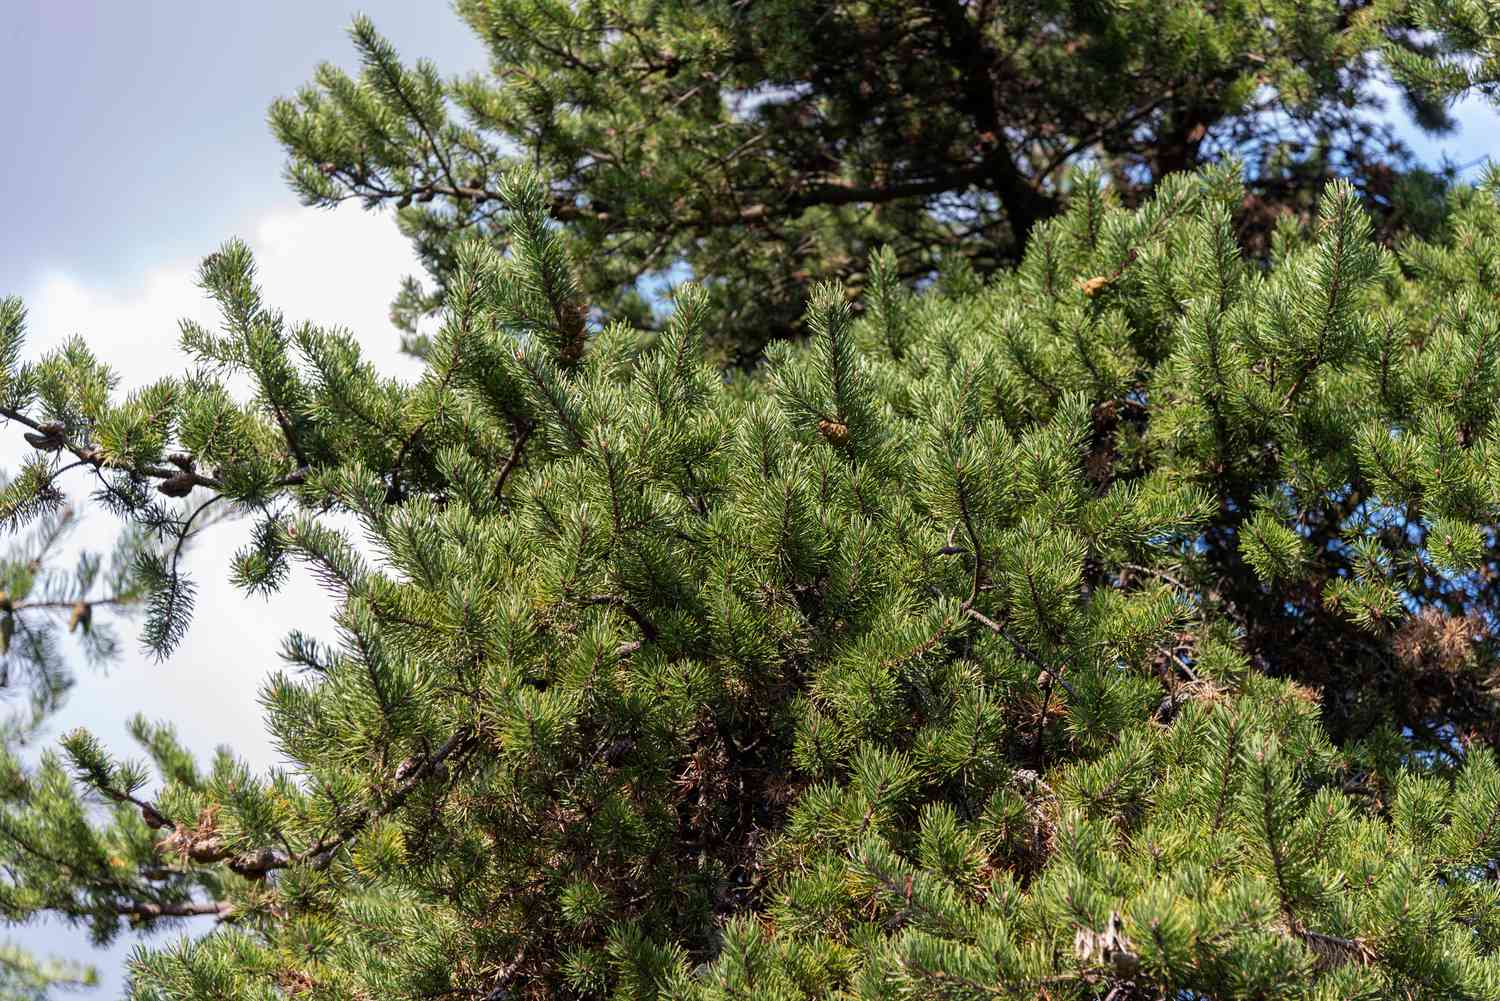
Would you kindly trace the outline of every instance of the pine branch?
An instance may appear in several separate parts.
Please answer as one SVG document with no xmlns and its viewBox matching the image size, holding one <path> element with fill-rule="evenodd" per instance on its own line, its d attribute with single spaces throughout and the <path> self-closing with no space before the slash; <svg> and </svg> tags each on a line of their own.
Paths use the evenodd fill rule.
<svg viewBox="0 0 1500 1001">
<path fill-rule="evenodd" d="M 60 429 L 54 425 L 40 423 L 16 410 L 0 407 L 0 416 L 20 423 L 42 436 L 56 439 L 57 449 L 66 450 L 80 461 L 64 468 L 70 469 L 87 464 L 95 469 L 116 469 L 138 478 L 168 481 L 179 487 L 203 487 L 221 491 L 225 485 L 219 480 L 193 470 L 185 470 L 177 467 L 146 464 L 131 466 L 118 466 L 107 462 L 98 449 L 81 445 L 64 437 Z M 306 481 L 308 470 L 305 466 L 274 481 L 274 485 L 279 487 L 300 485 Z"/>
<path fill-rule="evenodd" d="M 494 496 L 498 499 L 503 497 L 504 489 L 509 478 L 518 466 L 526 444 L 534 430 L 535 424 L 527 423 L 517 431 L 511 451 L 497 476 L 493 490 Z"/>
<path fill-rule="evenodd" d="M 227 901 L 189 901 L 173 903 L 157 903 L 145 901 L 116 902 L 111 907 L 114 912 L 123 916 L 129 916 L 148 920 L 169 917 L 213 916 L 222 920 L 227 919 L 235 914 L 235 907 Z"/>
<path fill-rule="evenodd" d="M 647 642 L 656 642 L 659 634 L 656 628 L 642 612 L 625 598 L 615 595 L 591 595 L 577 599 L 582 603 L 588 605 L 608 605 L 619 609 L 632 619 L 640 629 Z"/>
<path fill-rule="evenodd" d="M 326 867 L 338 849 L 370 824 L 387 816 L 399 808 L 420 785 L 451 757 L 461 757 L 473 748 L 474 732 L 467 728 L 460 728 L 435 752 L 416 765 L 385 801 L 376 807 L 363 810 L 341 826 L 339 832 L 321 839 L 309 847 L 297 852 L 268 849 L 239 853 L 232 852 L 216 838 L 195 842 L 190 837 L 184 840 L 187 858 L 199 864 L 227 863 L 229 869 L 246 878 L 259 879 L 276 870 L 310 863 L 316 868 Z M 138 803 L 144 816 L 162 818 L 157 807 L 133 799 L 129 802 Z M 181 831 L 177 826 L 163 819 L 164 826 Z"/>
</svg>

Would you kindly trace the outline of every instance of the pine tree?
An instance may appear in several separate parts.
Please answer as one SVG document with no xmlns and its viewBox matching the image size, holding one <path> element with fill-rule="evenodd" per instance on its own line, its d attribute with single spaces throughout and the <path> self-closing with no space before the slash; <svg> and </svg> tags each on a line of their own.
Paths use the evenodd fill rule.
<svg viewBox="0 0 1500 1001">
<path fill-rule="evenodd" d="M 52 911 L 87 923 L 101 942 L 129 928 L 213 920 L 213 931 L 138 948 L 131 965 L 133 998 L 1038 998 L 1494 998 L 1500 995 L 1500 691 L 1495 632 L 1500 463 L 1500 315 L 1492 292 L 1500 249 L 1500 174 L 1456 191 L 1434 238 L 1382 248 L 1352 186 L 1329 185 L 1313 221 L 1281 223 L 1266 267 L 1246 256 L 1233 226 L 1245 189 L 1231 167 L 1167 177 L 1134 209 L 1096 175 L 1074 175 L 1067 211 L 1036 224 L 1022 262 L 986 277 L 956 263 L 931 290 L 908 292 L 895 249 L 873 253 L 863 293 L 823 282 L 807 300 L 807 341 L 772 345 L 762 370 L 725 376 L 705 360 L 718 313 L 710 290 L 685 283 L 662 331 L 596 321 L 535 174 L 506 175 L 507 254 L 482 239 L 462 244 L 418 383 L 381 379 L 346 333 L 290 323 L 261 299 L 248 250 L 232 242 L 206 260 L 200 278 L 224 314 L 221 330 L 184 326 L 189 373 L 123 397 L 81 342 L 36 366 L 19 365 L 20 308 L 11 308 L 3 414 L 31 429 L 38 503 L 13 493 L 15 518 L 42 507 L 66 465 L 105 482 L 103 498 L 132 533 L 156 533 L 135 559 L 149 644 L 165 653 L 188 626 L 191 560 L 174 551 L 209 506 L 253 519 L 235 577 L 252 594 L 305 566 L 340 598 L 333 641 L 292 634 L 262 702 L 288 769 L 257 775 L 227 753 L 200 767 L 161 723 L 133 724 L 149 766 L 76 732 L 33 770 L 11 756 L 0 822 L 7 917 Z M 161 494 L 190 506 L 167 518 Z"/>
<path fill-rule="evenodd" d="M 499 180 L 518 163 L 544 172 L 553 216 L 563 220 L 583 290 L 611 316 L 646 323 L 652 312 L 637 279 L 691 275 L 706 284 L 717 317 L 709 334 L 715 355 L 753 362 L 767 341 L 799 330 L 803 302 L 820 279 L 865 284 L 868 255 L 888 244 L 907 283 L 935 276 L 945 257 L 958 255 L 982 276 L 1015 263 L 1033 227 L 1061 211 L 1068 169 L 1100 164 L 1126 204 L 1138 204 L 1168 174 L 1235 155 L 1247 164 L 1247 207 L 1236 219 L 1257 254 L 1282 210 L 1309 214 L 1325 180 L 1343 176 L 1360 186 L 1382 231 L 1428 230 L 1441 200 L 1442 176 L 1420 168 L 1380 116 L 1390 68 L 1397 68 L 1396 98 L 1425 129 L 1451 129 L 1448 98 L 1485 80 L 1472 58 L 1493 50 L 1493 5 L 1481 0 L 1464 4 L 1350 0 L 1232 2 L 1069 3 L 1004 0 L 657 2 L 653 0 L 456 0 L 455 9 L 486 47 L 491 72 L 446 80 L 431 62 L 406 63 L 369 20 L 356 20 L 351 31 L 363 68 L 356 76 L 325 64 L 304 90 L 271 106 L 270 122 L 289 154 L 288 177 L 307 204 L 393 205 L 429 275 L 408 281 L 392 311 L 421 352 L 416 323 L 442 305 L 457 274 L 459 244 L 475 234 L 502 241 L 509 228 Z"/>
<path fill-rule="evenodd" d="M 1414 5 L 1414 20 L 1428 32 L 1422 44 L 1410 48 L 1391 46 L 1387 53 L 1399 80 L 1426 101 L 1446 99 L 1457 93 L 1477 91 L 1492 101 L 1500 100 L 1500 9 L 1484 0 L 1418 0 Z"/>
</svg>

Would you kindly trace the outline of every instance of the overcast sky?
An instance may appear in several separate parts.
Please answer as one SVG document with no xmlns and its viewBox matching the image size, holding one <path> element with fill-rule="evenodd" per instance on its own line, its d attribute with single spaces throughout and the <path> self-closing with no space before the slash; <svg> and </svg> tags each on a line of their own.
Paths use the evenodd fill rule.
<svg viewBox="0 0 1500 1001">
<path fill-rule="evenodd" d="M 78 332 L 133 386 L 180 367 L 176 322 L 185 316 L 213 322 L 192 279 L 198 260 L 232 235 L 254 247 L 267 300 L 291 318 L 349 327 L 383 371 L 415 375 L 415 365 L 399 356 L 385 310 L 400 278 L 418 268 L 388 216 L 365 214 L 352 205 L 332 212 L 301 208 L 281 180 L 282 155 L 264 123 L 270 99 L 293 92 L 325 58 L 353 68 L 352 50 L 343 32 L 357 9 L 367 12 L 406 58 L 429 57 L 447 74 L 483 68 L 483 51 L 442 0 L 260 0 L 256 4 L 173 0 L 3 0 L 0 4 L 0 93 L 7 95 L 0 173 L 0 295 L 21 294 L 30 309 L 29 357 Z M 200 588 L 196 621 L 174 658 L 159 666 L 133 652 L 103 675 L 85 669 L 52 734 L 87 725 L 117 751 L 131 750 L 122 723 L 135 712 L 174 721 L 189 747 L 203 755 L 224 742 L 259 767 L 276 763 L 262 728 L 256 694 L 285 632 L 294 627 L 326 636 L 329 600 L 302 578 L 269 602 L 249 601 L 227 585 L 224 570 L 243 533 L 233 525 L 210 532 L 190 562 Z M 118 997 L 127 942 L 106 953 L 93 953 L 80 931 L 54 925 L 5 934 L 35 949 L 96 963 L 105 978 L 98 997 Z M 1466 163 L 1500 150 L 1500 120 L 1487 106 L 1462 108 L 1463 132 L 1438 142 L 1411 136 L 1420 153 Z M 0 427 L 0 460 L 11 469 L 22 450 L 17 429 Z M 108 543 L 107 527 L 95 521 L 84 527 L 85 542 Z"/>
</svg>

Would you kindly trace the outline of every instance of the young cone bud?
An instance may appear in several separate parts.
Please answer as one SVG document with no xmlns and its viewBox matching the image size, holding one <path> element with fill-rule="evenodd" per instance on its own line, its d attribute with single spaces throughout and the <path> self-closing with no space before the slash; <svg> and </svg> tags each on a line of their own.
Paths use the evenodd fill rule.
<svg viewBox="0 0 1500 1001">
<path fill-rule="evenodd" d="M 1079 280 L 1079 289 L 1089 298 L 1093 298 L 1100 294 L 1110 283 L 1110 279 L 1104 276 L 1096 276 L 1083 280 Z"/>
<path fill-rule="evenodd" d="M 841 422 L 829 419 L 819 420 L 818 429 L 821 435 L 831 444 L 838 448 L 842 448 L 846 446 L 849 440 L 849 429 L 847 425 Z"/>
<path fill-rule="evenodd" d="M 187 496 L 192 490 L 195 484 L 193 474 L 184 472 L 163 480 L 157 487 L 159 492 L 169 497 L 179 498 Z"/>
</svg>

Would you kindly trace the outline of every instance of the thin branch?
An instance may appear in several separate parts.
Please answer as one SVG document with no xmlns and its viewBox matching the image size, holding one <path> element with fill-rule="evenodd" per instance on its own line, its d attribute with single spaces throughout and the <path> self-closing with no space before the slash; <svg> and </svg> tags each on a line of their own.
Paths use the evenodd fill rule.
<svg viewBox="0 0 1500 1001">
<path fill-rule="evenodd" d="M 437 752 L 421 762 L 381 806 L 362 811 L 345 823 L 339 832 L 324 838 L 300 852 L 289 852 L 266 849 L 234 855 L 216 841 L 188 850 L 187 855 L 192 861 L 204 864 L 225 862 L 232 871 L 248 878 L 260 878 L 272 871 L 310 862 L 318 869 L 331 863 L 334 851 L 371 823 L 383 818 L 398 809 L 418 786 L 447 759 L 472 747 L 473 731 L 465 726 L 454 733 Z"/>
<path fill-rule="evenodd" d="M 81 465 L 88 465 L 96 469 L 115 469 L 143 479 L 177 479 L 181 482 L 190 482 L 193 486 L 222 491 L 225 485 L 218 479 L 198 472 L 154 465 L 122 466 L 109 463 L 95 447 L 88 447 L 63 439 L 58 450 L 66 450 L 80 460 L 58 471 L 59 473 Z M 0 408 L 0 417 L 18 422 L 36 432 L 44 433 L 42 424 L 20 412 L 9 408 Z M 304 466 L 272 482 L 274 486 L 293 486 L 305 483 L 308 469 Z"/>
<path fill-rule="evenodd" d="M 659 634 L 656 628 L 640 610 L 623 597 L 615 595 L 590 595 L 579 599 L 583 604 L 596 605 L 608 605 L 620 609 L 635 622 L 648 642 L 655 642 L 658 638 Z"/>
<path fill-rule="evenodd" d="M 521 428 L 517 435 L 511 452 L 499 473 L 494 488 L 494 493 L 497 498 L 502 497 L 506 482 L 518 464 L 525 446 L 536 425 L 528 423 Z"/>
</svg>

